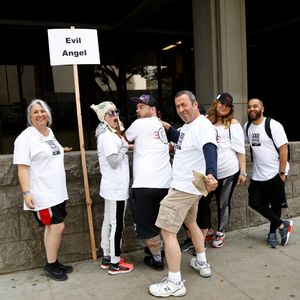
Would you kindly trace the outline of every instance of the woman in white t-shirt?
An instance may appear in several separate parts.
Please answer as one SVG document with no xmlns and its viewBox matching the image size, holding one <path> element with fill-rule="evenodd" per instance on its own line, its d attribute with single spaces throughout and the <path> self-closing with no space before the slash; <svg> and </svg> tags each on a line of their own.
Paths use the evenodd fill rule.
<svg viewBox="0 0 300 300">
<path fill-rule="evenodd" d="M 129 273 L 135 268 L 133 264 L 127 263 L 120 257 L 121 253 L 122 237 L 124 225 L 124 219 L 127 201 L 129 194 L 129 166 L 127 153 L 128 149 L 128 144 L 123 136 L 123 126 L 119 118 L 119 112 L 114 104 L 108 100 L 97 105 L 90 106 L 96 113 L 100 122 L 96 130 L 97 146 L 98 156 L 101 176 L 100 189 L 100 195 L 104 200 L 104 217 L 101 232 L 101 245 L 103 252 L 103 259 L 100 267 L 105 270 L 111 275 Z"/>
<path fill-rule="evenodd" d="M 213 195 L 215 195 L 218 212 L 218 226 L 213 237 L 212 246 L 216 248 L 222 247 L 224 243 L 226 227 L 229 221 L 231 206 L 231 198 L 236 184 L 240 185 L 246 183 L 246 170 L 245 147 L 244 136 L 243 129 L 238 121 L 234 117 L 233 97 L 230 94 L 225 92 L 218 95 L 212 104 L 207 116 L 214 126 L 216 131 L 218 147 L 218 162 L 217 173 L 218 185 L 217 189 L 199 202 L 199 215 L 198 213 L 199 227 L 202 229 L 208 229 L 210 225 L 210 219 L 209 202 Z"/>
<path fill-rule="evenodd" d="M 34 99 L 27 108 L 27 116 L 28 126 L 16 139 L 14 145 L 14 152 L 13 163 L 17 165 L 19 182 L 23 192 L 24 202 L 24 210 L 32 210 L 40 226 L 44 226 L 44 244 L 46 252 L 47 262 L 44 268 L 45 273 L 53 279 L 59 281 L 63 281 L 69 278 L 66 274 L 73 271 L 73 267 L 64 265 L 59 262 L 57 258 L 58 251 L 64 229 L 64 219 L 67 214 L 65 207 L 65 202 L 68 198 L 64 162 L 64 150 L 55 137 L 50 127 L 52 123 L 52 118 L 50 109 L 46 103 L 39 99 Z"/>
</svg>

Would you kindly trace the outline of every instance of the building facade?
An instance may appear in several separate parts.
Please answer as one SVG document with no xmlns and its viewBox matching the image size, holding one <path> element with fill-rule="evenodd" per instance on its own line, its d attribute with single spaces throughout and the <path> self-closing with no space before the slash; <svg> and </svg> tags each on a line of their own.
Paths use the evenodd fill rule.
<svg viewBox="0 0 300 300">
<path fill-rule="evenodd" d="M 290 140 L 299 140 L 299 135 L 292 123 L 296 111 L 289 109 L 288 101 L 298 96 L 298 70 L 300 63 L 298 46 L 294 38 L 300 29 L 299 23 L 300 17 L 298 0 L 289 0 L 283 5 L 278 1 L 272 1 L 272 14 L 269 13 L 269 5 L 256 0 L 195 0 L 183 1 L 175 0 L 131 1 L 127 3 L 116 0 L 108 2 L 100 1 L 102 9 L 96 11 L 91 1 L 86 1 L 85 8 L 64 4 L 46 3 L 46 10 L 32 1 L 16 6 L 13 1 L 1 3 L 0 22 L 0 30 L 2 41 L 0 52 L 0 154 L 12 153 L 14 139 L 26 125 L 25 108 L 32 98 L 42 98 L 48 102 L 53 111 L 55 133 L 62 144 L 72 146 L 75 151 L 79 149 L 73 73 L 72 66 L 50 66 L 47 28 L 95 28 L 98 32 L 101 65 L 80 65 L 78 69 L 85 144 L 87 149 L 95 149 L 94 129 L 98 121 L 90 108 L 91 104 L 112 99 L 121 110 L 121 116 L 127 127 L 135 117 L 134 109 L 130 103 L 130 97 L 144 93 L 150 93 L 159 100 L 163 118 L 175 124 L 180 124 L 173 103 L 173 96 L 178 90 L 187 89 L 194 91 L 200 104 L 207 109 L 214 98 L 220 91 L 229 91 L 233 96 L 237 119 L 243 124 L 247 119 L 246 108 L 249 97 L 259 97 L 266 103 L 266 113 L 283 123 Z M 174 45 L 167 50 L 169 45 Z"/>
</svg>

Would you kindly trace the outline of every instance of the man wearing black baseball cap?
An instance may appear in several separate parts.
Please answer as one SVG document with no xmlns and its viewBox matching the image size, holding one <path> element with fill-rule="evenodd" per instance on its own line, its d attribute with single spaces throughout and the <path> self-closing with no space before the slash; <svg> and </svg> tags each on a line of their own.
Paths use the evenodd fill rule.
<svg viewBox="0 0 300 300">
<path fill-rule="evenodd" d="M 132 97 L 131 100 L 133 102 L 136 104 L 141 103 L 148 105 L 152 107 L 154 107 L 158 108 L 158 102 L 153 96 L 145 94 L 144 94 L 139 97 Z"/>
</svg>

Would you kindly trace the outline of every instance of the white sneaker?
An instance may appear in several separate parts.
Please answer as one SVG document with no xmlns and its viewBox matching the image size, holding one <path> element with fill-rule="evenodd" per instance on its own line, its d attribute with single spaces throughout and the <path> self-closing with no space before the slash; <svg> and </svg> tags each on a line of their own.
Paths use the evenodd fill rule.
<svg viewBox="0 0 300 300">
<path fill-rule="evenodd" d="M 184 283 L 182 280 L 179 284 L 175 284 L 172 282 L 166 277 L 159 283 L 153 284 L 149 286 L 149 291 L 153 296 L 160 297 L 179 296 L 184 296 L 186 293 L 186 289 L 184 285 Z"/>
<path fill-rule="evenodd" d="M 209 264 L 206 262 L 198 262 L 196 258 L 194 257 L 193 257 L 190 262 L 190 266 L 194 268 L 195 270 L 199 271 L 200 275 L 200 276 L 205 277 L 210 277 L 211 275 L 211 271 L 210 264 Z"/>
</svg>

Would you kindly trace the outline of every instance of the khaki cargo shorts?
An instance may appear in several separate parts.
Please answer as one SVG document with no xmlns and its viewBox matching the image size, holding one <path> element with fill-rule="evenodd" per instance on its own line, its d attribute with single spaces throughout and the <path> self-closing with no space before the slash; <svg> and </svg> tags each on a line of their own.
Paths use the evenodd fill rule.
<svg viewBox="0 0 300 300">
<path fill-rule="evenodd" d="M 187 224 L 196 223 L 197 213 L 198 207 L 198 203 L 201 196 L 197 195 L 191 194 L 177 190 L 173 188 L 170 188 L 168 193 L 160 203 L 160 207 L 159 212 L 155 225 L 158 227 L 177 234 L 183 223 L 183 222 Z"/>
</svg>

